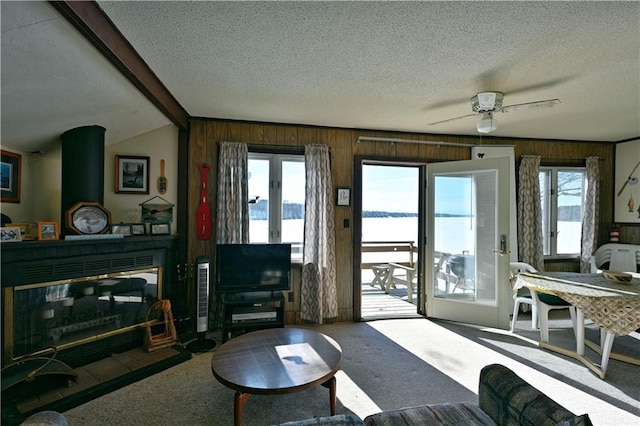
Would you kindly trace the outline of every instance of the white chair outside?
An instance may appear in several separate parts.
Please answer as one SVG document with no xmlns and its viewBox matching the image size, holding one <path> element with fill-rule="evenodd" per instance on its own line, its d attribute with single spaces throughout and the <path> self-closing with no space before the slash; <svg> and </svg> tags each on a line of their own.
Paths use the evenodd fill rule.
<svg viewBox="0 0 640 426">
<path fill-rule="evenodd" d="M 532 328 L 536 329 L 539 322 L 540 334 L 540 341 L 549 343 L 549 313 L 551 310 L 564 309 L 568 309 L 571 317 L 574 334 L 576 333 L 576 312 L 575 307 L 559 297 L 534 291 L 530 291 L 530 296 L 520 295 L 515 295 L 515 302 L 512 321 L 510 332 L 514 331 L 520 304 L 525 303 L 532 305 Z M 519 262 L 514 262 L 510 264 L 512 280 L 521 272 L 529 272 L 534 273 L 538 271 L 527 263 Z"/>
</svg>

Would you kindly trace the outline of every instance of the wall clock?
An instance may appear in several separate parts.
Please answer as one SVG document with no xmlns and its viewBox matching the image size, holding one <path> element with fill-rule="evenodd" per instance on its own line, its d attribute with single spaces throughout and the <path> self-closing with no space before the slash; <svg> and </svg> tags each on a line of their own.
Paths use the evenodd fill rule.
<svg viewBox="0 0 640 426">
<path fill-rule="evenodd" d="M 70 230 L 78 234 L 99 234 L 107 232 L 111 218 L 110 212 L 99 202 L 84 202 L 80 201 L 66 211 L 66 227 Z"/>
</svg>

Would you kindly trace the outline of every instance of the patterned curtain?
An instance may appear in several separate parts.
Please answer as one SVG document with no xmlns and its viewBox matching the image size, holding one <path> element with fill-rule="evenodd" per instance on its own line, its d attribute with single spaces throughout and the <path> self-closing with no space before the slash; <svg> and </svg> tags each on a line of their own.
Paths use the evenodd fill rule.
<svg viewBox="0 0 640 426">
<path fill-rule="evenodd" d="M 335 242 L 335 227 L 329 151 L 327 145 L 307 145 L 305 149 L 305 158 L 306 180 L 304 235 L 304 242 L 300 309 L 301 319 L 322 324 L 324 319 L 336 318 L 338 314 L 336 275 Z"/>
<path fill-rule="evenodd" d="M 590 272 L 590 268 L 589 259 L 597 247 L 598 220 L 599 220 L 598 210 L 599 204 L 599 178 L 598 157 L 588 157 L 586 160 L 586 175 L 587 185 L 583 209 L 583 214 L 581 244 L 581 260 L 580 264 L 581 272 L 586 273 Z"/>
<path fill-rule="evenodd" d="M 517 220 L 518 224 L 518 254 L 520 261 L 530 264 L 539 271 L 544 271 L 544 246 L 542 220 L 542 211 L 540 193 L 539 176 L 540 160 L 540 156 L 522 156 L 519 172 L 519 182 L 517 202 L 518 216 Z"/>
<path fill-rule="evenodd" d="M 217 243 L 249 243 L 248 187 L 248 148 L 246 143 L 221 142 L 219 146 L 217 188 L 217 212 L 216 217 Z M 209 312 L 209 328 L 220 328 L 223 324 L 221 299 L 216 296 L 215 292 L 211 290 L 209 304 L 212 308 Z"/>
<path fill-rule="evenodd" d="M 217 243 L 249 243 L 248 190 L 248 148 L 246 143 L 221 142 L 219 148 L 217 190 Z"/>
</svg>

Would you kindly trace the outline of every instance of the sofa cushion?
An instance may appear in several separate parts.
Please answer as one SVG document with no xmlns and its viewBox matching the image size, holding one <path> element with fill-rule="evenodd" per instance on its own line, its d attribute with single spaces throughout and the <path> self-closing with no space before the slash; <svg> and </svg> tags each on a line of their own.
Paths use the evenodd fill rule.
<svg viewBox="0 0 640 426">
<path fill-rule="evenodd" d="M 364 424 L 362 420 L 357 416 L 353 414 L 338 414 L 333 416 L 317 417 L 296 421 L 291 421 L 279 424 L 278 426 L 307 426 L 320 425 L 343 426 L 363 426 Z"/>
<path fill-rule="evenodd" d="M 537 426 L 555 426 L 563 421 L 574 418 L 575 414 L 566 409 L 518 376 L 512 371 L 506 367 L 498 364 L 493 364 L 485 367 L 481 370 L 478 396 L 480 408 L 494 420 L 496 424 L 502 425 Z"/>
<path fill-rule="evenodd" d="M 461 402 L 457 403 L 446 403 L 425 405 L 381 412 L 367 416 L 364 420 L 365 425 L 370 426 L 437 425 L 495 425 L 491 418 L 481 411 L 478 406 L 469 402 Z"/>
</svg>

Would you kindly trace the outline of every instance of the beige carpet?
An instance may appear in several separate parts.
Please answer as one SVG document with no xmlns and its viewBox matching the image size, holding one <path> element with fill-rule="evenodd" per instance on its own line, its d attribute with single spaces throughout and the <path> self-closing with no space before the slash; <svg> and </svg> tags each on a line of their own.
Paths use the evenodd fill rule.
<svg viewBox="0 0 640 426">
<path fill-rule="evenodd" d="M 430 321 L 423 319 L 400 319 L 361 323 L 346 323 L 308 327 L 333 337 L 342 347 L 344 354 L 342 369 L 337 375 L 338 413 L 356 413 L 360 417 L 383 410 L 415 405 L 452 401 L 477 401 L 477 382 L 480 369 L 491 362 L 504 364 L 569 409 L 577 413 L 589 413 L 595 425 L 638 425 L 640 417 L 640 367 L 612 360 L 605 380 L 600 380 L 579 362 L 555 353 L 542 350 L 525 340 L 455 323 Z M 233 425 L 233 391 L 219 384 L 212 375 L 210 369 L 211 353 L 196 355 L 189 361 L 65 412 L 69 425 Z M 329 396 L 326 388 L 320 386 L 307 391 L 281 396 L 253 396 L 244 404 L 243 425 L 265 425 L 329 414 Z M 640 342 L 637 337 L 626 336 L 615 340 L 614 349 L 640 358 Z M 551 329 L 551 343 L 571 347 L 573 339 L 570 329 Z M 519 322 L 518 334 L 537 339 L 537 332 L 531 331 L 524 315 Z M 553 323 L 564 327 L 569 321 L 562 319 Z M 596 330 L 587 330 L 587 337 L 594 339 Z"/>
</svg>

